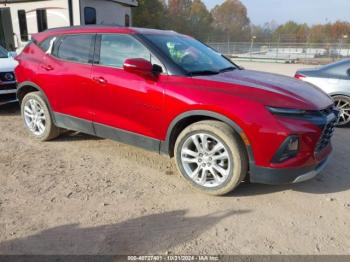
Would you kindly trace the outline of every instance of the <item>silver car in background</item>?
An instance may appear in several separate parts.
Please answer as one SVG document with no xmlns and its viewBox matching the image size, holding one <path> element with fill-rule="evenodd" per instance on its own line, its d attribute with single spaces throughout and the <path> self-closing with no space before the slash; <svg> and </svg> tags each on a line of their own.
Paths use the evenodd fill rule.
<svg viewBox="0 0 350 262">
<path fill-rule="evenodd" d="M 347 59 L 313 69 L 306 69 L 297 71 L 295 77 L 299 79 L 310 83 L 320 88 L 331 96 L 335 102 L 335 104 L 340 111 L 340 116 L 338 126 L 346 126 L 350 125 L 350 59 Z"/>
<path fill-rule="evenodd" d="M 15 52 L 9 52 L 1 46 L 0 47 L 0 106 L 4 104 L 12 102 L 17 101 L 16 94 L 17 89 L 16 80 L 14 72 L 15 67 L 17 66 L 17 61 L 13 59 L 16 54 Z"/>
</svg>

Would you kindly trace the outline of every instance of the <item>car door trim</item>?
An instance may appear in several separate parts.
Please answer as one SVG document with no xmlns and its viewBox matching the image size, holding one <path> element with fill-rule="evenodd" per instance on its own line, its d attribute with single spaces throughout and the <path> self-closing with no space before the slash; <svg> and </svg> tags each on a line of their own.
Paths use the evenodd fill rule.
<svg viewBox="0 0 350 262">
<path fill-rule="evenodd" d="M 95 131 L 94 129 L 93 122 L 91 121 L 85 120 L 77 117 L 69 116 L 65 114 L 54 112 L 53 114 L 54 122 L 56 126 L 62 128 L 79 132 L 82 132 L 91 135 L 95 135 Z"/>
<path fill-rule="evenodd" d="M 54 111 L 53 115 L 54 121 L 58 127 L 63 128 L 70 130 L 84 133 L 103 138 L 109 139 L 120 142 L 130 145 L 139 147 L 147 150 L 152 151 L 159 153 L 160 147 L 160 141 L 156 139 L 124 130 L 112 127 L 99 123 L 94 122 L 60 113 Z"/>
</svg>

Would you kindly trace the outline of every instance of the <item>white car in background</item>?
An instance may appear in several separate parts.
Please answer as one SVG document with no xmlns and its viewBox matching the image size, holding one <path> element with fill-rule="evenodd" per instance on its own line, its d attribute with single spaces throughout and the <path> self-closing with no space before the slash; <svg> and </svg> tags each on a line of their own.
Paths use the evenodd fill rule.
<svg viewBox="0 0 350 262">
<path fill-rule="evenodd" d="M 0 105 L 2 105 L 8 103 L 17 101 L 16 94 L 17 89 L 16 84 L 16 80 L 14 72 L 15 67 L 17 66 L 17 62 L 14 58 L 16 54 L 15 52 L 9 52 L 1 46 L 0 47 Z"/>
</svg>

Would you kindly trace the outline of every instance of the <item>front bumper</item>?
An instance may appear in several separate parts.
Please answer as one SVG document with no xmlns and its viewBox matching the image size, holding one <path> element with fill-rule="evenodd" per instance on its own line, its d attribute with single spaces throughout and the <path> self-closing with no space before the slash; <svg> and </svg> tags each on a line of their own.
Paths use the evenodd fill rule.
<svg viewBox="0 0 350 262">
<path fill-rule="evenodd" d="M 299 168 L 290 168 L 280 169 L 268 168 L 256 166 L 251 166 L 250 171 L 250 182 L 253 183 L 265 184 L 274 185 L 279 185 L 295 183 L 303 182 L 311 179 L 317 176 L 327 165 L 331 157 L 332 156 L 328 156 L 328 157 L 319 163 L 315 165 L 307 167 Z"/>
<path fill-rule="evenodd" d="M 17 100 L 16 94 L 17 90 L 17 85 L 15 81 L 11 82 L 5 82 L 7 83 L 1 82 L 0 85 L 0 105 L 7 104 L 7 103 L 16 102 Z"/>
</svg>

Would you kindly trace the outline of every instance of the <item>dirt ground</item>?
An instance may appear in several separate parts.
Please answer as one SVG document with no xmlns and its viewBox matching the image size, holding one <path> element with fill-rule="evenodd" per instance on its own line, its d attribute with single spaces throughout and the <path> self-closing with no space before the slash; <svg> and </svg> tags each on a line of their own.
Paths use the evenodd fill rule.
<svg viewBox="0 0 350 262">
<path fill-rule="evenodd" d="M 111 141 L 80 134 L 67 134 L 51 142 L 41 143 L 31 140 L 24 129 L 17 105 L 0 106 L 0 254 L 283 254 L 350 254 L 350 146 L 349 129 L 338 129 L 333 141 L 335 150 L 332 162 L 318 178 L 301 184 L 285 186 L 271 186 L 243 184 L 233 193 L 225 197 L 212 197 L 193 192 L 178 175 L 171 161 L 155 154 Z M 289 66 L 248 63 L 242 63 L 243 67 L 293 74 L 295 70 Z"/>
</svg>

